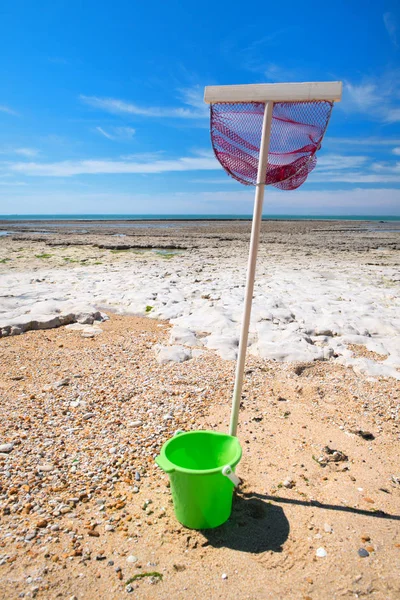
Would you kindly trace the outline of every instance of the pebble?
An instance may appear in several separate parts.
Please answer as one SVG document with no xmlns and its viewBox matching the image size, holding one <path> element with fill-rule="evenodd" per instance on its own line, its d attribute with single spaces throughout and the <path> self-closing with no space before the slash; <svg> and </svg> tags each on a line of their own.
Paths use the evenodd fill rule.
<svg viewBox="0 0 400 600">
<path fill-rule="evenodd" d="M 322 547 L 319 547 L 316 552 L 316 556 L 322 558 L 327 556 L 327 554 L 326 550 Z"/>
<path fill-rule="evenodd" d="M 91 412 L 89 412 L 85 414 L 84 413 L 83 418 L 84 420 L 88 420 L 94 417 L 95 415 L 95 413 Z"/>
<path fill-rule="evenodd" d="M 88 536 L 93 537 L 100 537 L 100 533 L 96 530 L 89 530 L 88 532 Z"/>
<path fill-rule="evenodd" d="M 13 446 L 14 447 L 12 443 L 7 443 L 0 445 L 0 453 L 9 453 L 13 450 Z"/>
<path fill-rule="evenodd" d="M 139 492 L 139 488 L 136 486 L 134 486 L 132 491 L 133 493 L 137 493 Z"/>
<path fill-rule="evenodd" d="M 295 483 L 293 479 L 288 478 L 283 482 L 283 486 L 286 488 L 291 489 L 295 486 Z"/>
<path fill-rule="evenodd" d="M 25 540 L 29 541 L 35 538 L 37 534 L 37 532 L 35 531 L 30 531 L 32 532 L 28 532 L 25 537 Z"/>
<path fill-rule="evenodd" d="M 141 477 L 140 478 L 140 474 L 137 470 L 135 473 L 135 479 L 136 481 L 140 481 Z"/>
<path fill-rule="evenodd" d="M 331 525 L 327 524 L 326 522 L 324 525 L 324 531 L 327 533 L 332 533 L 333 529 L 332 529 Z"/>
<path fill-rule="evenodd" d="M 47 527 L 48 523 L 49 522 L 45 519 L 42 519 L 36 522 L 36 527 L 40 528 L 44 528 Z"/>
<path fill-rule="evenodd" d="M 129 423 L 129 426 L 134 427 L 140 427 L 143 423 L 142 421 L 138 420 L 139 421 L 134 421 Z"/>
<path fill-rule="evenodd" d="M 70 382 L 70 380 L 69 378 L 65 378 L 63 379 L 58 381 L 53 384 L 53 387 L 58 388 L 65 386 L 68 386 Z"/>
<path fill-rule="evenodd" d="M 54 466 L 50 464 L 42 464 L 44 465 L 39 465 L 38 468 L 37 468 L 39 472 L 51 472 L 54 468 Z"/>
<path fill-rule="evenodd" d="M 228 579 L 228 575 L 225 573 L 222 574 L 222 579 L 224 580 Z"/>
<path fill-rule="evenodd" d="M 359 548 L 358 553 L 359 556 L 362 557 L 367 557 L 369 556 L 369 552 L 365 549 L 363 548 Z"/>
<path fill-rule="evenodd" d="M 109 524 L 106 524 L 105 527 L 105 531 L 112 532 L 116 531 L 115 530 L 113 526 Z"/>
<path fill-rule="evenodd" d="M 137 556 L 131 555 L 127 557 L 126 561 L 131 564 L 137 562 L 138 560 Z"/>
</svg>

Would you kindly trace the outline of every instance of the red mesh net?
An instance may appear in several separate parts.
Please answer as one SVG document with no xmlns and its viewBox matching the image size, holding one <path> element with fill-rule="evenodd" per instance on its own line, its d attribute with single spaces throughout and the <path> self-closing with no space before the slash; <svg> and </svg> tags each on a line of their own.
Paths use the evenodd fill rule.
<svg viewBox="0 0 400 600">
<path fill-rule="evenodd" d="M 319 148 L 331 114 L 333 103 L 326 101 L 314 101 L 310 102 L 282 102 L 274 104 L 268 160 L 265 183 L 286 190 L 299 188 L 316 165 L 316 153 Z M 265 107 L 264 103 L 250 103 L 217 103 L 211 105 L 211 135 L 213 148 L 216 156 L 223 167 L 230 175 L 245 185 L 256 185 L 262 126 Z"/>
</svg>

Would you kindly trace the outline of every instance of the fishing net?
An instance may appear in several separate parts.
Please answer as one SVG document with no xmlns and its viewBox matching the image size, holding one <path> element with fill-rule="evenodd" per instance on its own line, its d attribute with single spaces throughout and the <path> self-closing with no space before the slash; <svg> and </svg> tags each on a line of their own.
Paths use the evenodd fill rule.
<svg viewBox="0 0 400 600">
<path fill-rule="evenodd" d="M 334 103 L 326 101 L 311 101 L 307 102 L 279 102 L 274 104 L 273 110 L 268 160 L 264 183 L 286 190 L 295 189 L 302 185 L 317 163 L 316 153 L 321 146 L 321 142 L 327 127 L 332 109 Z M 256 185 L 263 118 L 266 104 L 257 102 L 247 102 L 245 103 L 219 103 L 211 104 L 211 135 L 214 152 L 221 165 L 232 177 L 246 185 Z"/>
</svg>

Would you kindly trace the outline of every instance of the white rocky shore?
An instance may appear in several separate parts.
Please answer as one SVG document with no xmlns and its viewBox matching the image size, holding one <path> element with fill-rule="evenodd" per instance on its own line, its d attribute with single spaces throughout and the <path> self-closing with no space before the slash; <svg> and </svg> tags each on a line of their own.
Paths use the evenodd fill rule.
<svg viewBox="0 0 400 600">
<path fill-rule="evenodd" d="M 5 271 L 0 276 L 0 336 L 19 334 L 30 329 L 44 329 L 77 322 L 90 325 L 105 318 L 107 311 L 167 320 L 173 325 L 169 347 L 155 348 L 160 361 L 183 361 L 199 355 L 203 346 L 213 349 L 224 359 L 232 360 L 236 358 L 242 310 L 247 257 L 242 250 L 235 255 L 234 246 L 215 252 L 206 248 L 193 249 L 167 260 L 154 256 L 130 256 L 112 264 L 56 269 L 41 268 L 34 271 Z M 382 266 L 354 261 L 348 256 L 317 255 L 298 257 L 292 253 L 282 257 L 262 251 L 258 263 L 249 340 L 249 352 L 267 359 L 293 361 L 335 360 L 369 376 L 400 377 L 400 275 L 394 266 Z M 349 345 L 361 345 L 374 354 L 374 359 L 354 355 Z"/>
</svg>

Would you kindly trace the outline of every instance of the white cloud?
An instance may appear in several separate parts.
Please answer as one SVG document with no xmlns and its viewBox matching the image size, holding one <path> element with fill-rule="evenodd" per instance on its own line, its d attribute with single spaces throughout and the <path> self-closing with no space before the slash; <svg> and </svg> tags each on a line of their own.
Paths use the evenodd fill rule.
<svg viewBox="0 0 400 600">
<path fill-rule="evenodd" d="M 392 12 L 387 12 L 383 14 L 383 21 L 391 41 L 396 47 L 398 47 L 397 36 L 397 22 L 395 17 Z"/>
<path fill-rule="evenodd" d="M 14 150 L 14 153 L 27 157 L 27 158 L 31 158 L 38 155 L 39 154 L 39 150 L 32 148 L 18 148 Z"/>
<path fill-rule="evenodd" d="M 372 162 L 369 156 L 352 156 L 328 154 L 318 158 L 317 166 L 313 174 L 310 175 L 309 182 L 312 183 L 332 182 L 339 183 L 358 183 L 367 184 L 380 183 L 384 184 L 393 183 L 400 183 L 400 163 L 394 163 Z"/>
<path fill-rule="evenodd" d="M 19 148 L 15 148 L 5 147 L 7 148 L 0 149 L 0 154 L 6 154 L 4 155 L 13 154 L 17 154 L 28 158 L 32 158 L 36 156 L 40 153 L 38 149 L 25 147 Z"/>
<path fill-rule="evenodd" d="M 345 82 L 344 86 L 343 101 L 343 107 L 350 112 L 358 112 L 370 114 L 374 117 L 374 112 L 376 108 L 382 100 L 382 89 L 379 94 L 377 84 L 371 82 L 357 85 Z"/>
<path fill-rule="evenodd" d="M 201 184 L 212 185 L 216 184 L 217 185 L 222 185 L 231 184 L 240 185 L 238 182 L 231 177 L 227 176 L 220 178 L 207 178 L 205 177 L 201 179 L 194 179 L 190 180 L 190 183 Z"/>
<path fill-rule="evenodd" d="M 296 26 L 286 26 L 275 30 L 271 27 L 268 33 L 260 37 L 256 37 L 259 30 L 258 24 L 255 20 L 251 37 L 253 40 L 249 45 L 245 45 L 249 35 L 249 28 L 246 29 L 242 40 L 238 30 L 234 31 L 230 39 L 226 39 L 222 46 L 222 50 L 227 60 L 234 64 L 235 68 L 239 65 L 245 69 L 262 76 L 263 80 L 266 79 L 273 82 L 302 81 L 307 80 L 306 75 L 303 69 L 297 68 L 293 69 L 285 65 L 283 67 L 274 62 L 266 61 L 264 57 L 274 57 L 278 56 L 279 52 L 276 48 L 285 38 L 288 39 L 292 36 L 296 29 L 300 32 L 300 28 Z"/>
<path fill-rule="evenodd" d="M 108 139 L 113 140 L 114 138 L 111 134 L 107 133 L 104 129 L 97 125 L 96 130 L 99 132 L 105 137 Z"/>
<path fill-rule="evenodd" d="M 214 158 L 215 160 L 215 156 L 214 153 L 212 149 L 206 149 L 196 148 L 191 149 L 192 153 L 198 156 L 205 158 Z"/>
<path fill-rule="evenodd" d="M 133 127 L 111 127 L 111 133 L 103 128 L 99 126 L 95 129 L 108 139 L 115 141 L 124 141 L 132 139 L 136 131 Z"/>
<path fill-rule="evenodd" d="M 369 189 L 356 188 L 349 190 L 309 190 L 301 189 L 290 192 L 284 192 L 276 190 L 272 187 L 267 188 L 263 213 L 268 214 L 321 214 L 400 214 L 400 189 L 381 189 L 377 188 Z M 242 202 L 248 202 L 247 211 L 250 212 L 254 198 L 254 191 L 245 191 L 225 192 L 219 191 L 217 192 L 203 192 L 197 195 L 203 200 L 212 203 L 225 202 L 229 203 Z"/>
<path fill-rule="evenodd" d="M 120 159 L 127 160 L 131 160 L 143 162 L 147 162 L 159 160 L 164 153 L 161 149 L 160 151 L 151 152 L 135 153 L 120 156 Z"/>
<path fill-rule="evenodd" d="M 68 190 L 36 190 L 30 186 L 26 190 L 13 192 L 0 190 L 0 214 L 10 213 L 12 203 L 12 212 L 22 214 L 37 213 L 39 209 L 42 214 L 53 213 L 55 205 L 59 214 L 67 213 L 108 214 L 112 213 L 139 214 L 145 213 L 150 214 L 251 214 L 254 200 L 254 189 L 241 189 L 233 191 L 189 192 L 182 193 L 146 194 L 123 193 L 114 191 L 80 192 Z M 298 190 L 290 192 L 282 192 L 273 188 L 268 188 L 265 199 L 264 214 L 294 214 L 335 215 L 350 214 L 400 215 L 400 189 L 359 189 L 323 191 L 319 190 Z"/>
<path fill-rule="evenodd" d="M 369 147 L 374 146 L 394 146 L 400 143 L 400 139 L 396 138 L 382 137 L 378 138 L 374 137 L 357 138 L 353 137 L 347 138 L 342 138 L 329 136 L 323 141 L 324 147 L 331 145 L 361 146 L 365 146 Z"/>
<path fill-rule="evenodd" d="M 12 109 L 7 106 L 4 105 L 0 105 L 0 112 L 3 112 L 14 116 L 18 116 L 18 113 Z"/>
<path fill-rule="evenodd" d="M 393 154 L 398 155 L 400 155 L 400 147 L 396 147 L 392 150 Z"/>
<path fill-rule="evenodd" d="M 209 107 L 205 104 L 204 99 L 204 87 L 197 85 L 190 88 L 180 88 L 178 91 L 181 99 L 183 103 L 196 109 L 198 109 L 200 115 L 204 117 L 208 117 L 209 113 Z"/>
<path fill-rule="evenodd" d="M 376 162 L 372 164 L 371 168 L 375 171 L 379 172 L 394 173 L 399 173 L 400 175 L 400 163 L 398 162 L 394 163 L 380 162 Z"/>
<path fill-rule="evenodd" d="M 25 182 L 15 181 L 10 180 L 12 181 L 0 181 L 0 186 L 14 187 L 27 186 L 29 185 Z"/>
<path fill-rule="evenodd" d="M 345 169 L 351 169 L 359 167 L 364 165 L 368 160 L 368 156 L 341 155 L 334 154 L 327 154 L 317 157 L 317 171 L 333 170 L 342 171 Z"/>
<path fill-rule="evenodd" d="M 400 120 L 400 108 L 392 108 L 388 110 L 386 120 L 390 123 L 399 122 Z"/>
<path fill-rule="evenodd" d="M 371 121 L 379 121 L 383 123 L 392 123 L 400 121 L 400 109 L 399 105 L 400 93 L 400 69 L 383 72 L 382 76 L 366 79 L 357 84 L 346 81 L 344 82 L 342 102 L 337 106 L 346 112 L 362 115 Z"/>
<path fill-rule="evenodd" d="M 9 173 L 37 177 L 71 177 L 79 175 L 124 174 L 154 174 L 197 171 L 209 172 L 220 171 L 222 177 L 214 178 L 197 178 L 190 181 L 192 183 L 211 185 L 224 185 L 232 183 L 231 179 L 223 173 L 221 166 L 209 150 L 200 150 L 193 151 L 193 156 L 189 156 L 171 159 L 163 158 L 161 152 L 125 155 L 115 160 L 108 159 L 70 160 L 54 162 L 3 162 L 4 169 L 3 174 Z M 310 175 L 309 183 L 349 183 L 370 184 L 379 183 L 383 184 L 400 183 L 400 162 L 372 162 L 368 156 L 356 155 L 325 154 L 318 158 L 316 170 Z"/>
<path fill-rule="evenodd" d="M 23 162 L 25 163 L 8 163 L 8 166 L 11 171 L 30 176 L 40 176 L 63 177 L 86 174 L 151 174 L 173 172 L 211 170 L 217 170 L 221 168 L 215 158 L 199 157 L 185 157 L 168 160 L 159 160 L 147 162 L 135 161 L 111 160 L 95 160 L 63 161 L 51 163 Z"/>
<path fill-rule="evenodd" d="M 318 175 L 316 172 L 315 175 L 311 174 L 309 178 L 309 183 L 348 183 L 369 184 L 373 184 L 377 183 L 384 184 L 400 183 L 400 172 L 398 175 L 394 174 L 386 173 L 379 174 L 375 173 L 348 172 L 342 173 L 335 171 L 329 171 Z"/>
<path fill-rule="evenodd" d="M 400 69 L 386 69 L 378 77 L 364 77 L 360 82 L 344 81 L 342 101 L 337 104 L 339 110 L 354 114 L 360 114 L 372 121 L 380 121 L 386 123 L 400 122 L 400 110 L 398 102 L 400 98 Z M 245 49 L 244 53 L 251 49 L 250 55 L 243 61 L 243 66 L 252 71 L 262 74 L 267 80 L 276 82 L 293 81 L 307 81 L 309 76 L 307 70 L 297 68 L 293 69 L 275 62 L 266 62 L 252 55 L 254 49 L 253 45 Z M 384 17 L 385 25 L 393 41 L 397 45 L 396 37 L 397 33 L 397 24 L 392 13 L 385 13 Z M 240 52 L 243 56 L 243 48 Z"/>
<path fill-rule="evenodd" d="M 304 73 L 298 69 L 290 69 L 285 66 L 285 68 L 275 63 L 268 62 L 262 69 L 264 75 L 268 81 L 275 82 L 294 82 L 304 80 Z"/>
<path fill-rule="evenodd" d="M 157 106 L 147 107 L 138 105 L 132 102 L 114 98 L 103 98 L 95 96 L 89 96 L 81 95 L 80 100 L 92 107 L 114 114 L 134 115 L 153 118 L 203 119 L 208 116 L 208 109 L 200 97 L 200 87 L 196 86 L 194 88 L 180 89 L 179 94 L 183 103 L 190 108 L 182 107 L 161 107 Z"/>
</svg>

